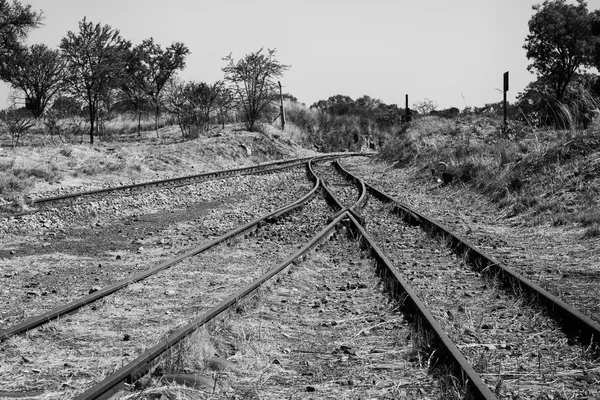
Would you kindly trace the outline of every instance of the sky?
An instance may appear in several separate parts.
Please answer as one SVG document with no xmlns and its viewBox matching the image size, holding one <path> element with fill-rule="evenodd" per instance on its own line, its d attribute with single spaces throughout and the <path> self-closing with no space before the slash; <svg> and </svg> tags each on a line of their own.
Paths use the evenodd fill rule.
<svg viewBox="0 0 600 400">
<path fill-rule="evenodd" d="M 224 57 L 230 54 L 237 60 L 263 47 L 277 50 L 276 57 L 281 63 L 291 66 L 281 79 L 283 90 L 307 105 L 338 94 L 347 95 L 354 99 L 366 95 L 403 107 L 408 93 L 410 106 L 427 98 L 435 102 L 439 108 L 477 106 L 502 100 L 502 78 L 505 71 L 511 73 L 508 100 L 512 101 L 536 77 L 527 71 L 528 60 L 522 47 L 528 31 L 528 21 L 533 14 L 532 5 L 542 2 L 530 0 L 282 0 L 19 0 L 44 13 L 44 25 L 28 34 L 27 44 L 43 43 L 56 49 L 68 31 L 78 32 L 78 22 L 85 17 L 91 22 L 111 25 L 135 45 L 151 37 L 164 48 L 176 41 L 184 42 L 190 50 L 185 69 L 178 74 L 184 79 L 210 83 L 223 78 Z M 7 107 L 8 86 L 0 81 L 0 109 Z M 587 0 L 588 10 L 600 9 L 600 0 Z"/>
</svg>

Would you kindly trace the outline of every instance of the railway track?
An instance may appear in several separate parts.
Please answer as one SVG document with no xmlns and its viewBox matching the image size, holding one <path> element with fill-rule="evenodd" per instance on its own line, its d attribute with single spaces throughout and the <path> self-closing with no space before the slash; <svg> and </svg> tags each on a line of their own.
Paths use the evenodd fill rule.
<svg viewBox="0 0 600 400">
<path fill-rule="evenodd" d="M 253 166 L 209 172 L 165 179 L 135 183 L 118 186 L 113 186 L 77 192 L 63 193 L 51 196 L 35 198 L 28 197 L 26 201 L 30 207 L 27 211 L 15 213 L 0 213 L 0 217 L 13 217 L 36 212 L 41 208 L 55 207 L 61 204 L 72 204 L 84 201 L 89 201 L 112 194 L 117 194 L 118 196 L 168 188 L 175 188 L 212 180 L 250 174 L 258 174 L 276 172 L 285 169 L 303 165 L 312 159 L 333 159 L 340 156 L 340 153 L 322 156 L 297 158 L 274 161 Z M 356 156 L 360 153 L 347 153 L 342 156 Z"/>
<path fill-rule="evenodd" d="M 19 358 L 36 360 L 35 365 L 44 365 L 32 371 L 25 365 L 20 374 L 6 370 L 0 372 L 0 381 L 9 383 L 8 376 L 12 377 L 11 385 L 2 389 L 16 392 L 55 392 L 65 388 L 76 390 L 86 386 L 86 381 L 125 362 L 149 345 L 144 340 L 152 341 L 164 336 L 188 316 L 195 315 L 214 302 L 213 297 L 220 298 L 260 272 L 263 268 L 248 268 L 248 250 L 232 251 L 240 235 L 246 235 L 245 244 L 264 254 L 266 243 L 272 244 L 268 255 L 272 257 L 287 246 L 294 246 L 294 238 L 309 234 L 318 221 L 304 221 L 316 213 L 291 217 L 287 223 L 295 227 L 282 238 L 278 233 L 281 228 L 275 218 L 282 218 L 311 199 L 317 191 L 315 187 L 294 202 L 247 223 L 205 244 L 192 249 L 180 256 L 162 263 L 152 269 L 114 283 L 68 304 L 27 319 L 2 331 L 3 353 L 10 364 L 19 364 Z M 198 264 L 211 266 L 217 258 L 227 260 L 227 269 L 198 271 Z M 65 377 L 54 374 L 66 372 L 56 364 L 68 359 L 70 376 L 65 387 Z M 162 306 L 155 310 L 158 314 L 148 315 L 144 306 L 154 302 L 159 297 Z M 160 289 L 170 282 L 177 290 Z M 239 277 L 235 277 L 235 261 L 240 269 Z M 102 351 L 102 362 L 98 362 L 98 351 Z M 271 259 L 263 254 L 261 260 L 265 262 Z M 78 310 L 77 314 L 66 317 L 67 313 Z M 203 297 L 197 294 L 199 289 L 204 291 Z M 86 347 L 80 343 L 94 343 Z M 26 331 L 26 337 L 17 335 Z M 255 229 L 260 225 L 265 225 L 259 230 Z M 199 272 L 203 279 L 197 279 Z M 60 344 L 55 343 L 60 336 Z M 153 331 L 152 337 L 146 334 Z M 289 184 L 290 189 L 297 188 Z"/>
<path fill-rule="evenodd" d="M 598 357 L 599 325 L 583 314 L 516 273 L 432 219 L 412 208 L 394 201 L 391 197 L 367 184 L 370 195 L 366 207 L 360 209 L 368 223 L 368 230 L 410 285 L 457 347 L 498 398 L 533 398 L 563 396 L 567 398 L 581 398 L 598 395 L 600 380 L 600 361 Z M 407 224 L 400 225 L 390 217 L 394 214 L 400 215 Z M 437 240 L 431 241 L 432 234 Z"/>
<path fill-rule="evenodd" d="M 112 296 L 87 302 L 79 313 L 25 331 L 4 332 L 3 352 L 18 358 L 25 341 L 38 343 L 40 355 L 62 338 L 67 354 L 81 353 L 81 365 L 89 365 L 104 351 L 106 364 L 86 370 L 69 363 L 70 380 L 42 377 L 41 369 L 34 372 L 45 396 L 70 394 L 81 399 L 105 397 L 114 392 L 118 398 L 156 398 L 164 395 L 185 398 L 285 398 L 296 395 L 320 398 L 559 398 L 593 398 L 598 392 L 600 369 L 597 347 L 598 325 L 560 302 L 528 283 L 470 244 L 421 213 L 398 202 L 359 179 L 343 180 L 350 173 L 323 160 L 307 164 L 314 188 L 292 204 L 230 232 L 205 249 L 186 252 L 177 262 L 135 282 L 127 282 Z M 98 345 L 85 348 L 77 339 L 81 333 Z M 163 289 L 167 281 L 179 287 L 174 293 Z M 136 309 L 138 304 L 146 304 L 154 314 Z M 320 190 L 330 206 L 316 193 Z"/>
<path fill-rule="evenodd" d="M 155 200 L 147 205 L 148 194 L 126 197 L 127 203 L 116 210 L 109 207 L 113 200 L 98 201 L 98 206 L 107 210 L 99 216 L 89 204 L 60 210 L 62 221 L 74 221 L 58 225 L 53 224 L 41 230 L 34 244 L 24 244 L 3 252 L 0 299 L 5 306 L 0 312 L 0 328 L 16 324 L 28 317 L 41 314 L 53 308 L 105 286 L 111 285 L 152 268 L 186 252 L 191 248 L 212 240 L 237 227 L 285 205 L 299 193 L 311 191 L 312 184 L 307 180 L 305 167 L 297 167 L 277 174 L 231 178 L 226 181 L 208 182 L 153 193 Z M 26 219 L 48 218 L 53 212 L 48 211 L 22 217 Z M 171 199 L 163 203 L 158 202 L 161 198 Z M 42 264 L 32 269 L 31 264 Z"/>
</svg>

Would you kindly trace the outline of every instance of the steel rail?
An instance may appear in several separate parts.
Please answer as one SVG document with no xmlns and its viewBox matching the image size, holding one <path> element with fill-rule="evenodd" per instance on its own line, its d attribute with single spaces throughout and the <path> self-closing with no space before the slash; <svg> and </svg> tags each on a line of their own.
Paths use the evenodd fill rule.
<svg viewBox="0 0 600 400">
<path fill-rule="evenodd" d="M 97 384 L 76 397 L 75 400 L 96 399 L 116 389 L 124 382 L 132 383 L 149 370 L 156 360 L 170 348 L 213 319 L 217 317 L 237 302 L 251 293 L 305 254 L 332 234 L 336 226 L 347 216 L 343 214 L 329 224 L 307 243 L 281 263 L 269 270 L 250 284 L 231 295 L 203 315 L 193 320 L 150 349 L 143 353 L 134 360 L 121 368 Z"/>
<path fill-rule="evenodd" d="M 266 215 L 249 222 L 218 237 L 209 242 L 194 248 L 177 257 L 162 263 L 153 268 L 117 282 L 62 306 L 57 307 L 42 314 L 28 319 L 18 324 L 0 331 L 0 341 L 3 341 L 17 334 L 27 331 L 44 324 L 63 315 L 68 314 L 86 305 L 96 301 L 113 293 L 133 283 L 138 282 L 150 276 L 168 268 L 176 264 L 189 257 L 196 255 L 209 249 L 233 237 L 259 226 L 263 222 L 272 221 L 293 210 L 302 206 L 316 195 L 320 185 L 320 180 L 316 177 L 314 187 L 305 195 L 299 199 L 285 206 Z M 310 170 L 306 171 L 310 174 Z"/>
<path fill-rule="evenodd" d="M 366 186 L 361 180 L 357 179 L 355 183 L 359 192 L 358 199 L 352 206 L 348 207 L 344 206 L 334 194 L 330 190 L 328 186 L 321 179 L 321 186 L 323 189 L 325 199 L 336 212 L 333 216 L 329 217 L 329 220 L 333 220 L 347 211 L 354 215 L 354 217 L 364 224 L 365 222 L 363 217 L 359 214 L 358 209 L 366 202 L 367 196 Z M 312 169 L 312 162 L 310 162 L 308 167 L 316 177 L 316 173 Z"/>
<path fill-rule="evenodd" d="M 453 375 L 457 377 L 474 399 L 491 400 L 497 399 L 472 366 L 444 331 L 441 326 L 407 283 L 400 275 L 397 270 L 385 255 L 374 242 L 363 227 L 364 223 L 357 214 L 357 210 L 366 200 L 367 193 L 365 184 L 361 179 L 353 177 L 353 181 L 361 192 L 357 201 L 351 207 L 343 207 L 334 194 L 322 183 L 323 191 L 328 202 L 334 209 L 343 208 L 335 214 L 337 219 L 345 215 L 350 220 L 353 230 L 361 236 L 363 246 L 370 250 L 377 263 L 377 267 L 383 278 L 387 278 L 394 282 L 391 286 L 392 292 L 399 298 L 404 298 L 402 304 L 404 308 L 412 314 L 420 317 L 428 331 L 432 332 L 440 346 L 436 346 L 441 350 L 434 358 L 453 368 Z"/>
<path fill-rule="evenodd" d="M 356 209 L 366 202 L 366 189 L 353 206 L 344 208 L 341 212 L 349 218 L 352 230 L 361 237 L 363 247 L 370 250 L 377 263 L 377 268 L 383 278 L 387 278 L 392 281 L 390 288 L 392 292 L 398 299 L 402 299 L 401 303 L 404 309 L 411 314 L 419 316 L 427 330 L 433 333 L 439 344 L 440 354 L 435 354 L 436 359 L 453 368 L 453 373 L 475 399 L 490 400 L 497 399 L 472 366 L 452 341 L 427 308 L 385 255 L 374 242 L 364 228 L 364 222 L 355 217 Z M 358 188 L 367 188 L 366 184 L 360 179 L 351 175 L 336 162 L 340 172 L 355 183 Z M 339 204 L 334 194 L 329 191 L 327 187 L 323 186 L 324 190 L 332 200 L 333 205 Z"/>
<path fill-rule="evenodd" d="M 578 310 L 570 306 L 562 300 L 503 264 L 499 261 L 461 236 L 451 230 L 439 222 L 407 205 L 396 200 L 391 196 L 369 184 L 365 184 L 369 193 L 384 203 L 393 204 L 391 211 L 402 218 L 408 223 L 421 226 L 433 235 L 441 236 L 447 240 L 451 249 L 456 253 L 465 257 L 466 261 L 480 271 L 499 278 L 505 284 L 518 294 L 520 292 L 535 300 L 540 305 L 561 325 L 565 333 L 574 337 L 578 337 L 582 345 L 594 344 L 600 347 L 600 324 Z"/>
<path fill-rule="evenodd" d="M 321 182 L 321 187 L 323 188 L 324 194 L 325 199 L 330 205 L 337 213 L 334 219 L 338 216 L 342 214 L 345 208 L 343 204 L 335 197 L 327 187 L 323 179 L 319 178 Z M 313 165 L 314 160 L 310 160 L 308 163 L 308 168 L 310 172 L 314 175 L 318 177 L 318 176 L 314 170 Z"/>
<path fill-rule="evenodd" d="M 343 175 L 354 183 L 359 191 L 360 194 L 357 202 L 350 208 L 354 211 L 358 213 L 358 210 L 366 204 L 367 198 L 368 193 L 364 181 L 352 175 L 345 170 L 339 162 L 339 159 L 336 159 L 333 164 L 335 168 L 339 170 Z"/>
<path fill-rule="evenodd" d="M 446 364 L 450 364 L 460 371 L 454 370 L 454 374 L 465 386 L 468 392 L 473 395 L 475 399 L 482 399 L 489 400 L 496 399 L 496 397 L 456 346 L 444 331 L 441 326 L 402 276 L 372 239 L 365 229 L 352 214 L 348 214 L 354 232 L 360 235 L 363 246 L 370 250 L 377 263 L 377 269 L 383 278 L 390 280 L 389 288 L 396 297 L 401 300 L 403 308 L 413 315 L 418 315 L 429 331 L 433 333 L 440 345 L 441 354 L 434 355 L 438 360 Z"/>
<path fill-rule="evenodd" d="M 91 190 L 44 198 L 34 199 L 31 204 L 41 204 L 66 200 L 75 198 L 107 193 L 111 192 L 122 191 L 151 186 L 156 186 L 180 182 L 180 186 L 191 184 L 199 180 L 214 177 L 227 177 L 240 175 L 274 171 L 279 169 L 288 168 L 303 164 L 314 158 L 323 159 L 329 159 L 339 157 L 338 153 L 314 157 L 306 157 L 275 161 L 258 165 L 246 167 L 208 172 L 172 178 L 137 183 Z M 362 155 L 361 153 L 341 153 L 347 156 L 355 156 Z M 267 169 L 269 167 L 275 167 L 277 168 Z M 189 183 L 182 183 L 189 180 Z"/>
</svg>

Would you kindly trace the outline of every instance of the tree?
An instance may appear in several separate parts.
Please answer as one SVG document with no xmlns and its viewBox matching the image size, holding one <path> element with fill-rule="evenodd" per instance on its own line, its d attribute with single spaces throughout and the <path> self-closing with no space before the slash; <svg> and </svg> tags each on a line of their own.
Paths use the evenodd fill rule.
<svg viewBox="0 0 600 400">
<path fill-rule="evenodd" d="M 259 51 L 248 54 L 236 63 L 231 54 L 223 59 L 227 65 L 221 69 L 225 75 L 225 81 L 231 84 L 237 101 L 244 114 L 247 130 L 253 131 L 256 121 L 263 116 L 277 95 L 278 89 L 277 81 L 290 66 L 281 64 L 275 57 L 276 49 L 267 49 L 266 54 L 261 47 Z"/>
<path fill-rule="evenodd" d="M 234 98 L 232 92 L 230 88 L 222 87 L 215 101 L 215 106 L 219 120 L 222 125 L 223 130 L 229 116 L 229 113 L 233 105 Z"/>
<path fill-rule="evenodd" d="M 320 100 L 312 104 L 310 108 L 314 108 L 324 113 L 326 112 L 332 115 L 340 116 L 345 115 L 350 115 L 354 113 L 356 104 L 352 98 L 348 96 L 338 94 L 330 97 L 326 100 Z"/>
<path fill-rule="evenodd" d="M 565 91 L 560 102 L 554 96 L 553 85 L 549 78 L 543 76 L 528 84 L 523 93 L 518 93 L 516 106 L 509 106 L 509 114 L 520 114 L 525 117 L 528 122 L 534 125 L 546 125 L 554 123 L 561 125 L 566 128 L 571 127 L 579 123 L 588 124 L 590 110 L 599 108 L 598 98 L 592 93 L 598 77 L 594 74 L 584 73 L 575 73 Z"/>
<path fill-rule="evenodd" d="M 210 114 L 214 109 L 216 101 L 223 88 L 223 82 L 219 80 L 212 85 L 202 82 L 198 83 L 194 82 L 190 82 L 186 87 L 186 92 L 189 103 L 190 103 L 195 111 L 197 121 L 202 128 L 206 127 L 210 120 Z"/>
<path fill-rule="evenodd" d="M 206 130 L 209 123 L 211 114 L 215 111 L 220 112 L 219 107 L 227 108 L 226 100 L 221 98 L 227 96 L 228 90 L 224 88 L 224 83 L 220 80 L 211 85 L 203 82 L 183 82 L 177 79 L 170 79 L 166 86 L 165 97 L 168 109 L 175 114 L 184 138 L 196 137 L 202 131 Z"/>
<path fill-rule="evenodd" d="M 123 39 L 118 30 L 114 30 L 108 25 L 103 26 L 89 22 L 84 18 L 79 24 L 79 33 L 69 32 L 61 41 L 60 47 L 66 64 L 66 76 L 65 81 L 67 86 L 74 96 L 78 96 L 84 101 L 88 108 L 90 127 L 90 143 L 93 144 L 95 124 L 98 116 L 98 108 L 103 96 L 113 89 L 118 88 L 124 77 L 126 52 L 131 46 L 130 42 Z"/>
<path fill-rule="evenodd" d="M 138 124 L 137 128 L 138 136 L 141 136 L 141 116 L 144 111 L 150 111 L 151 98 L 148 93 L 147 72 L 136 51 L 132 48 L 127 54 L 125 65 L 125 76 L 120 86 L 121 101 L 124 109 L 135 111 L 138 118 Z"/>
<path fill-rule="evenodd" d="M 436 109 L 438 105 L 433 101 L 427 98 L 426 97 L 423 101 L 419 102 L 413 104 L 413 109 L 414 109 L 420 114 L 426 114 L 430 113 Z"/>
<path fill-rule="evenodd" d="M 155 113 L 155 126 L 158 136 L 158 122 L 162 102 L 161 95 L 164 87 L 169 80 L 178 70 L 182 70 L 185 66 L 185 58 L 190 52 L 188 48 L 182 43 L 176 42 L 164 49 L 151 38 L 145 40 L 139 45 L 133 48 L 130 54 L 128 76 L 132 79 L 128 79 L 125 86 L 129 86 L 129 90 L 137 96 L 137 101 L 143 105 L 149 101 L 153 106 Z"/>
<path fill-rule="evenodd" d="M 41 26 L 42 14 L 32 10 L 30 5 L 23 5 L 18 1 L 15 0 L 11 5 L 7 0 L 0 0 L 0 69 L 4 61 L 8 60 L 14 51 L 22 47 L 21 43 L 25 38 L 30 30 Z"/>
<path fill-rule="evenodd" d="M 63 78 L 64 64 L 60 56 L 60 51 L 51 49 L 44 44 L 37 44 L 30 47 L 14 51 L 13 55 L 0 72 L 0 77 L 7 82 L 11 84 L 13 88 L 21 91 L 25 94 L 26 102 L 26 106 L 36 118 L 40 117 L 53 96 L 57 94 L 64 86 Z"/>
<path fill-rule="evenodd" d="M 543 4 L 532 6 L 536 12 L 529 21 L 529 31 L 523 48 L 527 51 L 526 56 L 532 63 L 526 68 L 544 79 L 551 89 L 555 100 L 561 101 L 574 74 L 583 66 L 592 66 L 594 50 L 597 40 L 592 31 L 592 17 L 588 12 L 586 3 L 582 0 L 577 0 L 577 4 L 567 4 L 565 0 L 546 0 Z"/>
</svg>

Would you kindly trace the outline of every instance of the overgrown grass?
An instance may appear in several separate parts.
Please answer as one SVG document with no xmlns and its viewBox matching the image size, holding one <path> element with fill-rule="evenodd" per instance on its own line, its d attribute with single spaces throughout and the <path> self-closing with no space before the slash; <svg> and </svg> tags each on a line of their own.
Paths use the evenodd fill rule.
<svg viewBox="0 0 600 400">
<path fill-rule="evenodd" d="M 431 170 L 440 162 L 445 162 L 454 178 L 453 184 L 468 185 L 484 194 L 504 208 L 506 216 L 522 215 L 547 221 L 556 226 L 571 223 L 579 223 L 584 226 L 597 224 L 599 214 L 593 211 L 597 207 L 600 189 L 600 124 L 594 123 L 586 130 L 561 131 L 552 129 L 540 130 L 514 124 L 507 133 L 502 128 L 502 121 L 496 117 L 472 116 L 452 120 L 428 116 L 414 120 L 404 133 L 387 142 L 379 153 L 379 158 L 394 163 L 398 167 L 411 168 L 417 181 L 428 182 L 431 178 Z"/>
</svg>

